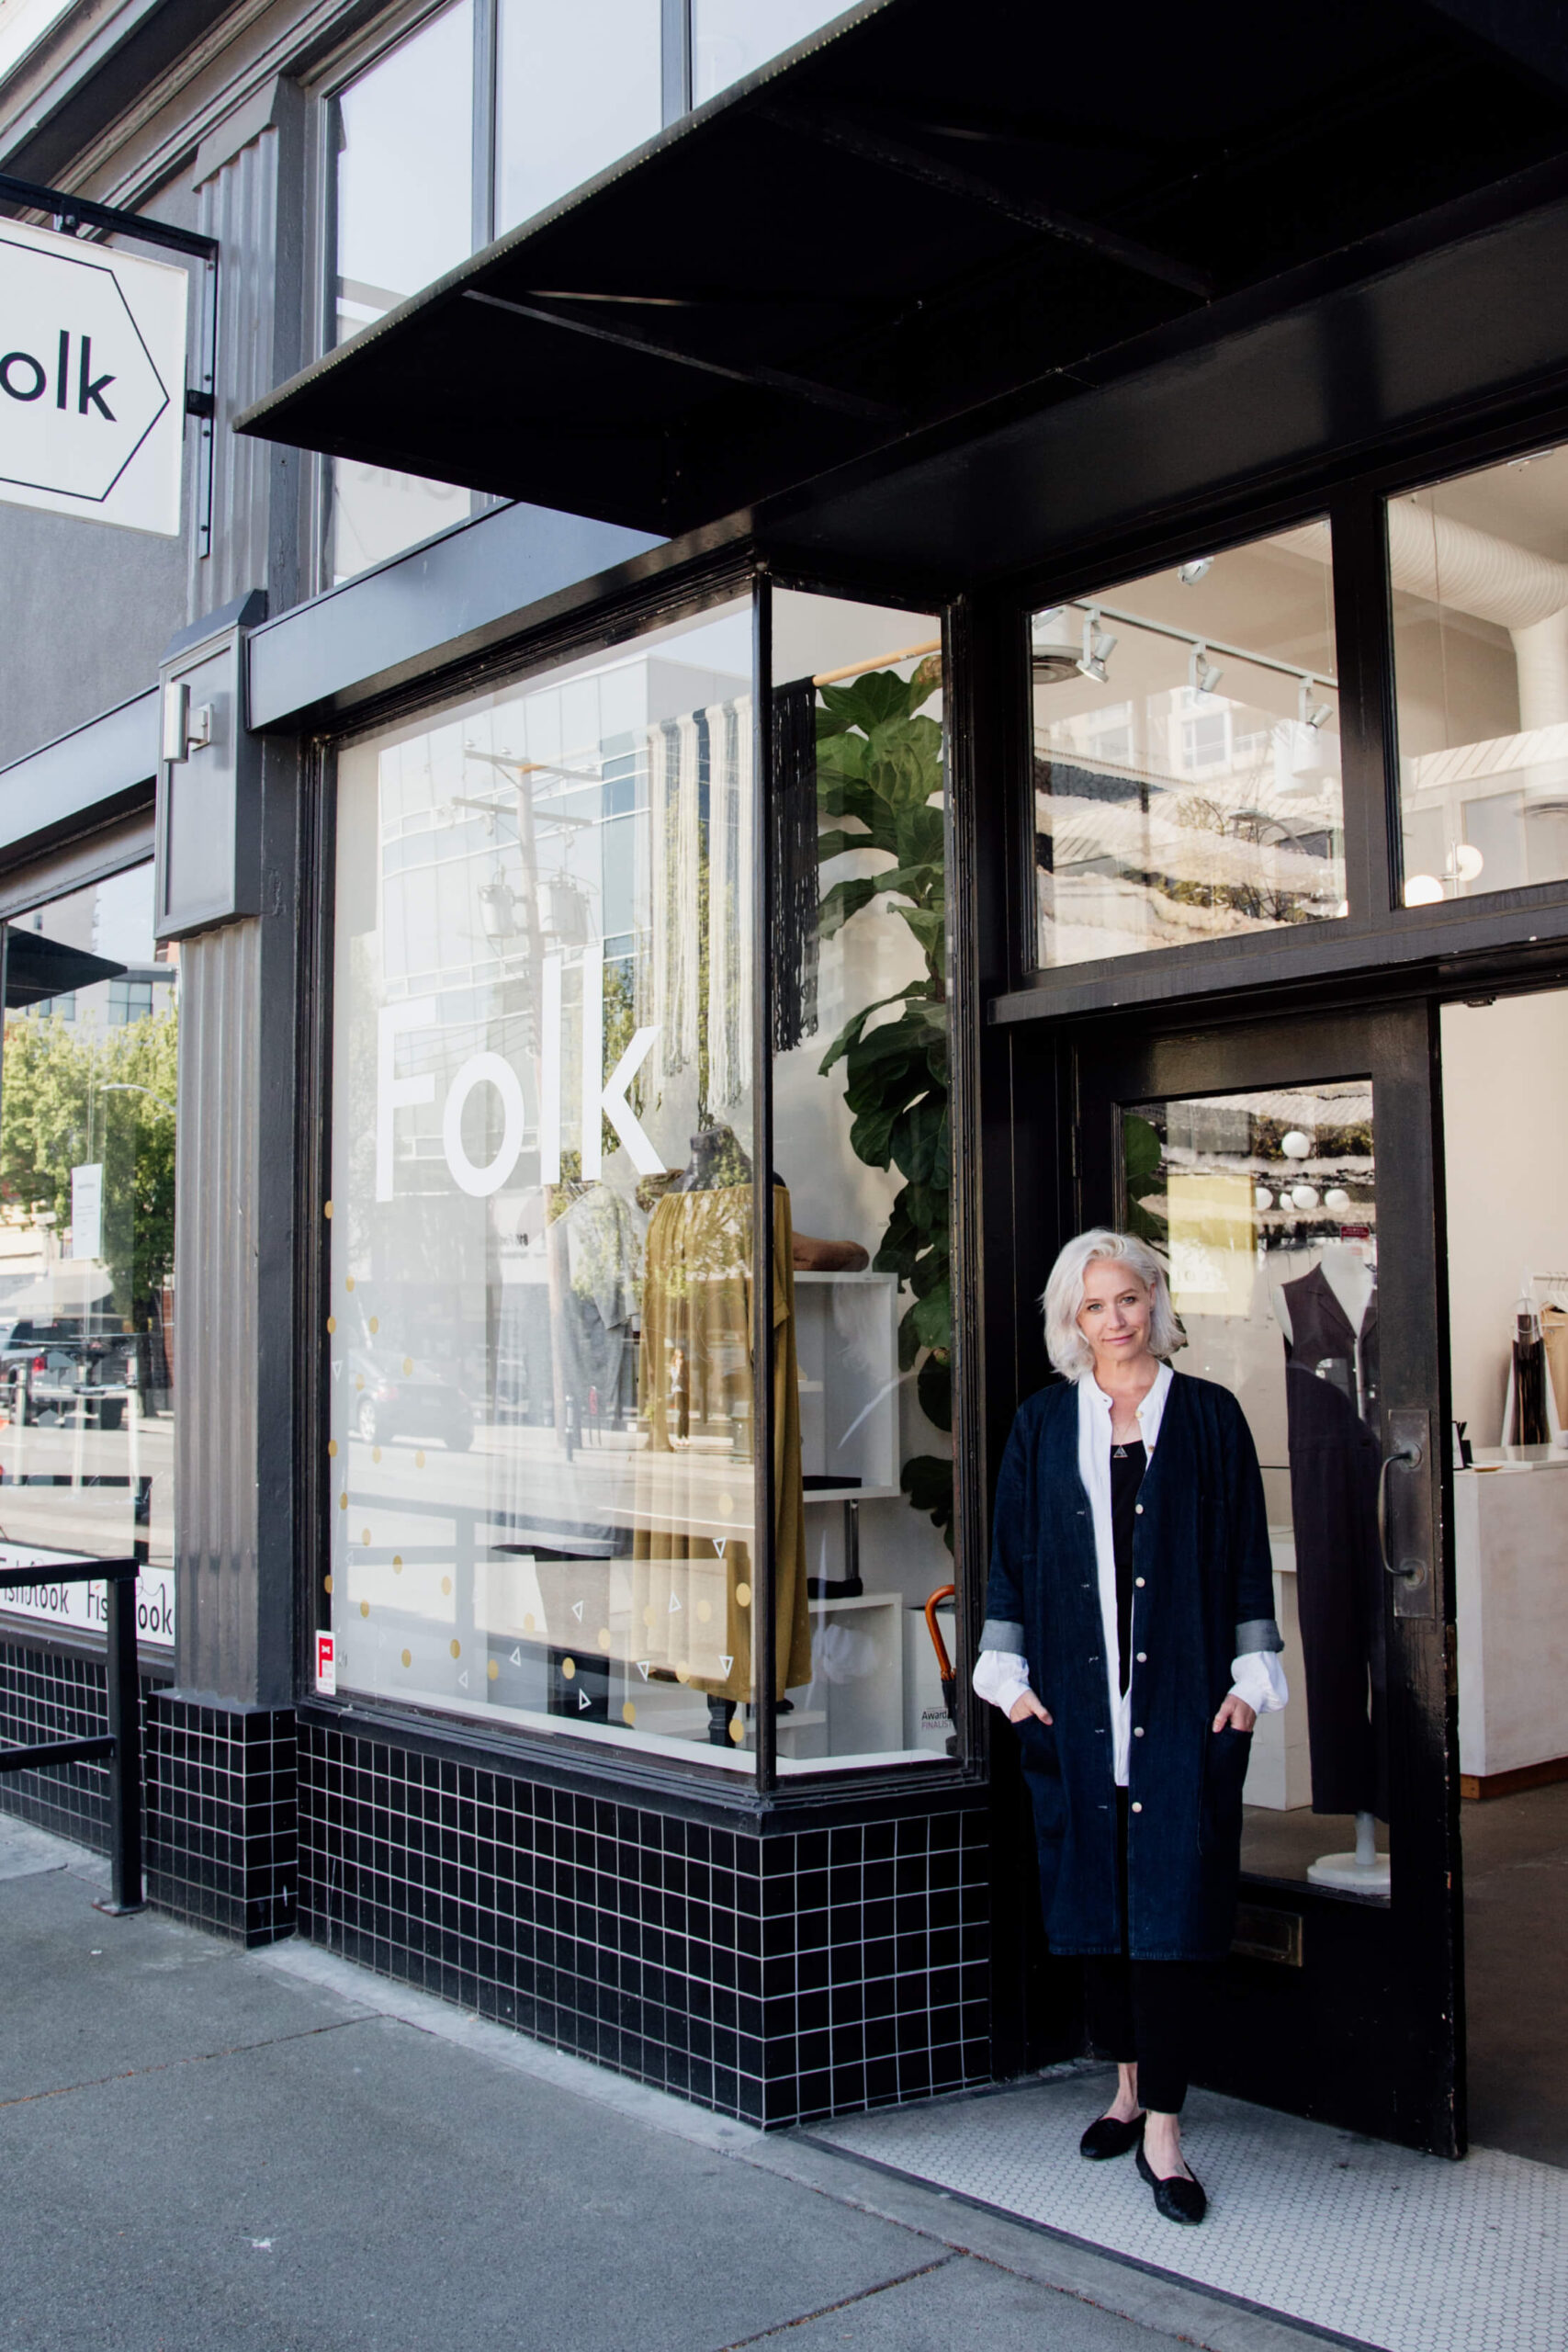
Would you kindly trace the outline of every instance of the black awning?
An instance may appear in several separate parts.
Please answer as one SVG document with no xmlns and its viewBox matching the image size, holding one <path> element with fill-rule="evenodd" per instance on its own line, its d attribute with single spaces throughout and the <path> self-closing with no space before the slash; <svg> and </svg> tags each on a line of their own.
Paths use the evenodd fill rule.
<svg viewBox="0 0 1568 2352">
<path fill-rule="evenodd" d="M 25 1008 L 68 994 L 98 982 L 123 977 L 126 966 L 70 946 L 13 923 L 7 929 L 5 965 L 5 1002 L 6 1009 Z"/>
<path fill-rule="evenodd" d="M 1201 10 L 1161 5 L 1044 6 L 1014 0 L 885 0 L 852 14 L 408 302 L 244 413 L 238 431 L 669 535 L 734 512 L 1025 387 L 1069 398 L 1118 347 L 1236 293 L 1568 153 L 1568 97 L 1431 7 L 1383 0 L 1214 0 Z"/>
</svg>

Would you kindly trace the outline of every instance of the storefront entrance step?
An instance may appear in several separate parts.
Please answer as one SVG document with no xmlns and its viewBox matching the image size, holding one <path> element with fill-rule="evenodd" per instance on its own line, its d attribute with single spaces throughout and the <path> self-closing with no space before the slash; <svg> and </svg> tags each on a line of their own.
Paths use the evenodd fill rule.
<svg viewBox="0 0 1568 2352">
<path fill-rule="evenodd" d="M 968 2094 L 826 2121 L 801 2134 L 814 2145 L 865 2163 L 1173 2280 L 1369 2352 L 1554 2352 L 1568 2341 L 1568 2171 L 1483 2148 L 1458 2165 L 1208 2093 L 1193 2092 L 1183 2119 L 1184 2142 L 1210 2198 L 1210 2218 L 1202 2229 L 1179 2232 L 1159 2218 L 1131 2165 L 1085 2165 L 1076 2149 L 1084 2124 L 1105 2103 L 1113 2070 L 1084 2064 L 998 2092 Z"/>
</svg>

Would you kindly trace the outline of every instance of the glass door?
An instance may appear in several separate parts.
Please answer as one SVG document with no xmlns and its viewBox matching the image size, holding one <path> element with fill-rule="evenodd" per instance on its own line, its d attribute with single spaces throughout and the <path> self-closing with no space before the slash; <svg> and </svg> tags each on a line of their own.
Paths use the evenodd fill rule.
<svg viewBox="0 0 1568 2352">
<path fill-rule="evenodd" d="M 1076 1135 L 1065 1194 L 1077 1228 L 1101 1223 L 1140 1235 L 1165 1252 L 1185 1341 L 1175 1368 L 1227 1386 L 1243 1405 L 1263 1466 L 1290 1706 L 1259 1721 L 1246 1790 L 1242 1897 L 1233 1953 L 1217 1985 L 1202 2080 L 1234 2094 L 1446 2153 L 1463 2146 L 1458 2058 L 1457 1778 L 1446 1668 L 1440 1386 L 1432 1037 L 1425 1006 L 1195 1031 L 1087 1030 L 1073 1049 Z"/>
</svg>

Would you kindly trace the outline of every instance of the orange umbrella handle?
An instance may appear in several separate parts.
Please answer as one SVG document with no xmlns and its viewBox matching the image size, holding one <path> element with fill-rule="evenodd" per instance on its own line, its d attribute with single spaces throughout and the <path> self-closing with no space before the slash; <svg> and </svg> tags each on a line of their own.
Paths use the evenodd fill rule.
<svg viewBox="0 0 1568 2352">
<path fill-rule="evenodd" d="M 953 1679 L 953 1670 L 936 1616 L 936 1611 L 942 1603 L 955 1597 L 955 1585 L 948 1584 L 932 1593 L 924 1604 L 924 1615 L 930 1635 L 935 1649 L 939 1665 L 939 1674 L 943 1684 L 951 1684 Z"/>
</svg>

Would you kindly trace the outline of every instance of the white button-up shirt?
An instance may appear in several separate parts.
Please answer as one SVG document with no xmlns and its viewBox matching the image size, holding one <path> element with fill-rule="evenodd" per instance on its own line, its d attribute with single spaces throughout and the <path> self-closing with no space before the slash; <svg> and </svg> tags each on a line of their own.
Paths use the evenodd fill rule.
<svg viewBox="0 0 1568 2352">
<path fill-rule="evenodd" d="M 1078 1379 L 1078 1468 L 1090 1504 L 1097 1560 L 1099 1593 L 1113 1742 L 1114 1780 L 1121 1787 L 1128 1784 L 1132 1723 L 1130 1674 L 1128 1693 L 1120 1690 L 1118 1611 L 1111 1506 L 1112 1397 L 1100 1388 L 1091 1371 Z M 1140 1436 L 1151 1468 L 1166 1402 L 1173 1377 L 1169 1365 L 1162 1362 L 1151 1387 L 1136 1409 Z"/>
<path fill-rule="evenodd" d="M 1105 1665 L 1112 1734 L 1115 1784 L 1128 1785 L 1132 1734 L 1132 1674 L 1126 1695 L 1120 1690 L 1120 1658 L 1111 1477 L 1113 1402 L 1089 1371 L 1078 1376 L 1078 1469 L 1091 1508 Z M 1281 1710 L 1288 1702 L 1288 1687 L 1276 1653 L 1258 1650 L 1234 1659 L 1232 1695 L 1239 1696 L 1259 1714 Z M 980 1697 L 1009 1713 L 1030 1684 L 1027 1660 L 1012 1652 L 986 1651 L 976 1662 L 972 1683 Z M 1136 1409 L 1140 1438 L 1151 1467 L 1173 1374 L 1169 1363 L 1161 1363 L 1151 1387 Z"/>
</svg>

